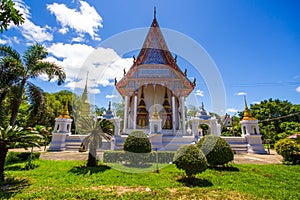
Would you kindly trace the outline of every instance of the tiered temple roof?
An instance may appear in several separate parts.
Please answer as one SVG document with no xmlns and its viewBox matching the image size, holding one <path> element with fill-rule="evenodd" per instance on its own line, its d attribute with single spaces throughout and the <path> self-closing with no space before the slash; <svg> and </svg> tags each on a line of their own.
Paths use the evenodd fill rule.
<svg viewBox="0 0 300 200">
<path fill-rule="evenodd" d="M 143 85 L 152 84 L 160 84 L 172 90 L 175 95 L 180 96 L 187 96 L 194 90 L 195 84 L 190 81 L 187 77 L 186 73 L 183 73 L 179 67 L 176 62 L 176 56 L 174 59 L 168 48 L 158 24 L 155 13 L 151 26 L 138 57 L 134 61 L 132 66 L 126 74 L 120 81 L 116 83 L 116 87 L 120 94 L 124 96 L 134 94 L 132 93 Z"/>
</svg>

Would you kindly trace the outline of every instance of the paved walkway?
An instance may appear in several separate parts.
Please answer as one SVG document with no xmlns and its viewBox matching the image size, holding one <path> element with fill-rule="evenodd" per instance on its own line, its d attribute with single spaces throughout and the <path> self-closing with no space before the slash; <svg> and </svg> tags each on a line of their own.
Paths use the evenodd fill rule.
<svg viewBox="0 0 300 200">
<path fill-rule="evenodd" d="M 235 154 L 234 157 L 234 163 L 239 164 L 281 164 L 282 158 L 281 156 L 277 154 L 274 150 L 271 150 L 270 154 L 249 154 L 251 153 L 243 154 Z M 45 152 L 44 149 L 34 148 L 35 153 L 36 152 L 41 152 L 41 156 L 40 157 L 41 159 L 50 160 L 87 160 L 88 156 L 88 152 L 67 151 L 61 152 Z M 98 152 L 99 160 L 103 160 L 103 153 L 104 152 L 100 151 Z M 14 150 L 9 150 L 12 151 L 27 151 L 23 149 L 12 149 Z M 30 149 L 26 150 L 30 152 Z"/>
</svg>

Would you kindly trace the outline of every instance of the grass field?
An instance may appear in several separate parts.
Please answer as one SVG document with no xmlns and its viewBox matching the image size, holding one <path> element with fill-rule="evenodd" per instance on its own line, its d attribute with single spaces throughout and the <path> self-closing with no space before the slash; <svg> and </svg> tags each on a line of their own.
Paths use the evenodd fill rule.
<svg viewBox="0 0 300 200">
<path fill-rule="evenodd" d="M 160 170 L 159 173 L 154 172 L 138 173 L 129 173 L 121 171 L 109 167 L 104 165 L 94 168 L 86 168 L 83 161 L 59 161 L 37 160 L 33 162 L 39 166 L 30 171 L 22 170 L 24 163 L 15 164 L 6 167 L 7 186 L 1 186 L 0 193 L 1 199 L 111 199 L 223 199 L 300 199 L 300 166 L 272 165 L 236 165 L 226 170 L 207 169 L 204 173 L 198 175 L 196 179 L 188 182 L 184 177 L 183 172 L 178 170 L 174 165 L 170 165 Z M 127 166 L 118 166 L 123 169 L 132 170 Z M 149 166 L 154 170 L 156 166 Z"/>
</svg>

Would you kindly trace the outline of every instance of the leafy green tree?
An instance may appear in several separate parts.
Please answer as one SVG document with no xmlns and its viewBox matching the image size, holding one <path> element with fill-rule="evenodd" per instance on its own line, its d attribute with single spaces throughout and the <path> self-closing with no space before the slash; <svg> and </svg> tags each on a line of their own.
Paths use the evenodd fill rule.
<svg viewBox="0 0 300 200">
<path fill-rule="evenodd" d="M 26 90 L 27 95 L 31 106 L 31 111 L 32 115 L 39 119 L 41 112 L 42 108 L 44 105 L 44 95 L 42 90 L 38 87 L 29 81 L 42 75 L 47 75 L 50 80 L 56 77 L 58 85 L 60 85 L 65 81 L 66 76 L 62 68 L 54 63 L 50 62 L 44 60 L 48 54 L 46 48 L 38 44 L 34 44 L 27 49 L 24 53 L 22 57 L 14 50 L 10 47 L 3 45 L 0 46 L 0 55 L 2 55 L 2 58 L 10 58 L 14 62 L 19 63 L 18 83 L 15 85 L 18 89 L 16 96 L 13 102 L 11 102 L 12 107 L 11 112 L 10 125 L 15 125 L 20 106 L 22 99 L 23 92 Z"/>
<path fill-rule="evenodd" d="M 7 30 L 9 26 L 13 23 L 13 24 L 18 25 L 22 24 L 24 21 L 24 19 L 22 15 L 19 10 L 16 9 L 13 0 L 1 0 L 0 7 L 0 30 L 1 34 L 4 30 Z"/>
<path fill-rule="evenodd" d="M 196 117 L 196 114 L 201 110 L 194 105 L 188 105 L 187 108 L 187 116 L 190 117 Z"/>
<path fill-rule="evenodd" d="M 51 142 L 52 134 L 51 135 L 52 128 L 50 127 L 47 128 L 47 127 L 40 125 L 36 125 L 31 131 L 32 133 L 36 133 L 42 136 L 43 136 L 43 138 L 40 143 L 44 146 L 44 152 L 46 149 L 47 145 Z"/>
<path fill-rule="evenodd" d="M 42 138 L 42 136 L 38 134 L 27 132 L 29 131 L 24 131 L 22 127 L 14 126 L 9 126 L 5 129 L 2 127 L 0 127 L 0 182 L 4 182 L 4 168 L 5 160 L 7 155 L 8 149 L 15 148 L 24 148 L 36 146 L 39 147 L 39 143 Z"/>
<path fill-rule="evenodd" d="M 271 146 L 273 146 L 275 142 L 279 139 L 278 134 L 285 132 L 284 127 L 280 125 L 284 122 L 300 122 L 300 105 L 295 105 L 286 100 L 284 101 L 278 99 L 274 99 L 270 98 L 271 99 L 261 101 L 259 104 L 250 105 L 250 110 L 253 116 L 259 120 L 259 125 L 261 134 L 263 135 L 263 139 L 269 139 L 271 143 Z M 244 112 L 240 112 L 239 114 L 242 119 L 243 113 Z"/>
<path fill-rule="evenodd" d="M 98 116 L 102 116 L 103 113 L 106 112 L 106 108 L 105 107 L 101 107 L 99 108 L 96 104 L 95 107 L 95 114 Z"/>
<path fill-rule="evenodd" d="M 102 146 L 102 139 L 104 139 L 110 141 L 111 137 L 113 133 L 112 130 L 112 126 L 113 126 L 111 122 L 105 119 L 98 119 L 92 116 L 89 116 L 85 117 L 81 117 L 78 123 L 78 128 L 80 132 L 84 134 L 88 134 L 84 139 L 82 143 L 84 146 L 89 148 L 89 154 L 88 159 L 87 166 L 91 167 L 97 165 L 97 158 L 96 160 L 97 152 L 97 148 L 101 148 Z"/>
</svg>

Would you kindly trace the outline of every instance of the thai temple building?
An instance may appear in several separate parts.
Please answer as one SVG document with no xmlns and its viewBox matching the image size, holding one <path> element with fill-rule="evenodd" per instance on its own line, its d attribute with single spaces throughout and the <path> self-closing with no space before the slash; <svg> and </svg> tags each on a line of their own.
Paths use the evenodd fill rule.
<svg viewBox="0 0 300 200">
<path fill-rule="evenodd" d="M 210 115 L 205 109 L 203 102 L 200 108 L 200 112 L 193 118 L 187 119 L 185 107 L 185 100 L 193 91 L 196 85 L 196 78 L 191 82 L 187 77 L 187 71 L 182 71 L 180 67 L 177 63 L 177 56 L 173 57 L 168 48 L 156 18 L 156 12 L 154 9 L 154 18 L 141 50 L 136 58 L 134 57 L 133 63 L 131 67 L 120 80 L 115 80 L 115 85 L 116 89 L 122 97 L 125 104 L 123 118 L 116 117 L 113 113 L 110 101 L 107 111 L 101 117 L 110 120 L 114 125 L 114 136 L 112 141 L 104 141 L 105 149 L 122 149 L 125 140 L 132 130 L 142 130 L 149 136 L 153 149 L 162 150 L 177 150 L 181 145 L 196 143 L 203 135 L 200 125 L 205 123 L 209 128 L 207 134 L 213 134 L 221 136 L 221 125 L 216 117 Z M 265 153 L 262 143 L 261 137 L 258 126 L 258 120 L 252 117 L 245 100 L 245 109 L 244 116 L 241 122 L 243 132 L 241 137 L 224 137 L 236 153 L 244 153 L 248 152 L 259 153 Z M 63 141 L 66 148 L 61 147 L 59 150 L 68 149 L 68 144 L 73 147 L 68 150 L 73 150 L 75 145 L 71 145 L 84 136 L 72 136 L 67 130 L 64 133 L 69 136 L 58 140 Z M 86 83 L 82 96 L 83 105 L 81 115 L 84 116 L 90 114 L 90 105 L 88 101 L 88 92 Z M 53 139 L 50 148 L 54 149 L 54 145 L 58 139 Z M 55 129 L 53 133 L 55 135 L 57 130 Z"/>
</svg>

